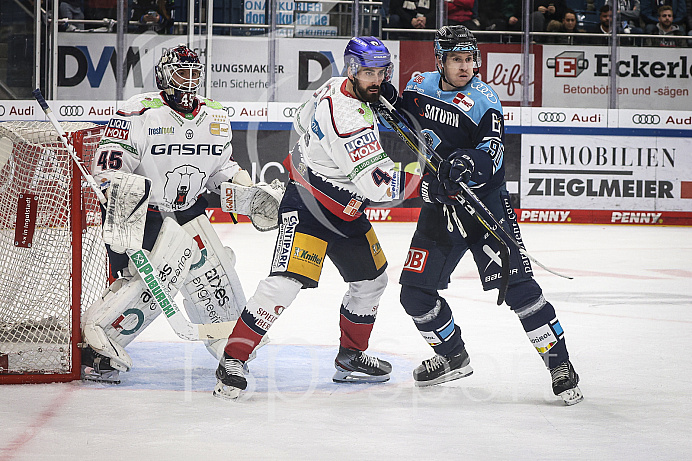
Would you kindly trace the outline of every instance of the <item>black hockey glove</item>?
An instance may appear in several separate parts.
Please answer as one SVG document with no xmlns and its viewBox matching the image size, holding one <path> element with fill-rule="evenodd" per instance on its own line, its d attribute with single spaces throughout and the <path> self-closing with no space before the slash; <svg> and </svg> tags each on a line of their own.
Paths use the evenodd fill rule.
<svg viewBox="0 0 692 461">
<path fill-rule="evenodd" d="M 390 104 L 394 105 L 398 99 L 397 91 L 393 84 L 385 80 L 382 83 L 380 87 L 380 93 Z"/>
<path fill-rule="evenodd" d="M 440 162 L 438 169 L 438 178 L 445 188 L 449 195 L 455 195 L 459 193 L 461 189 L 459 184 L 468 184 L 474 170 L 474 162 L 472 158 L 461 150 L 456 150 L 447 159 Z"/>
<path fill-rule="evenodd" d="M 420 195 L 424 202 L 435 204 L 446 204 L 457 205 L 460 203 L 455 199 L 447 195 L 445 188 L 435 175 L 429 173 L 425 173 L 421 180 L 420 187 Z"/>
</svg>

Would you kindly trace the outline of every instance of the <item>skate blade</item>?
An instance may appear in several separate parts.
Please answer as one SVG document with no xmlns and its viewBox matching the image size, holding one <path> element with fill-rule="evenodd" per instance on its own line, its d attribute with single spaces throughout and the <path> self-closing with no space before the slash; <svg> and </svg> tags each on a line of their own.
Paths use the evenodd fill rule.
<svg viewBox="0 0 692 461">
<path fill-rule="evenodd" d="M 218 398 L 231 401 L 237 399 L 241 393 L 241 389 L 231 386 L 224 385 L 221 381 L 217 381 L 217 383 L 213 391 L 213 395 Z"/>
<path fill-rule="evenodd" d="M 82 366 L 81 374 L 80 379 L 84 381 L 97 382 L 109 384 L 120 384 L 119 373 L 117 370 L 109 371 L 101 373 L 96 372 L 93 368 L 89 367 Z"/>
<path fill-rule="evenodd" d="M 467 366 L 454 370 L 447 374 L 441 376 L 435 379 L 427 381 L 415 381 L 415 387 L 426 387 L 435 385 L 469 376 L 474 372 L 471 366 L 467 364 Z"/>
<path fill-rule="evenodd" d="M 582 401 L 584 397 L 581 391 L 577 385 L 574 388 L 564 391 L 558 395 L 562 398 L 565 405 L 570 406 L 578 403 Z"/>
<path fill-rule="evenodd" d="M 376 376 L 356 372 L 346 371 L 337 370 L 333 377 L 333 382 L 340 383 L 350 383 L 354 384 L 369 383 L 374 383 L 385 382 L 390 379 L 390 374 Z"/>
</svg>

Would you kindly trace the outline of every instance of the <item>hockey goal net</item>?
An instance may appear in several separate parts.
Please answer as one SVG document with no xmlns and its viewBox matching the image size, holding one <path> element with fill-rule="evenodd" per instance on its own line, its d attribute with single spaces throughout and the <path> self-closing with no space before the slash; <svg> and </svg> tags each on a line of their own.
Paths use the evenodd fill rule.
<svg viewBox="0 0 692 461">
<path fill-rule="evenodd" d="M 100 231 L 101 218 L 98 199 L 82 178 L 50 122 L 2 122 L 0 126 L 0 383 L 54 382 L 80 379 L 80 314 L 101 295 L 107 286 L 107 258 Z M 69 138 L 86 165 L 90 165 L 103 129 L 91 123 L 63 123 Z"/>
</svg>

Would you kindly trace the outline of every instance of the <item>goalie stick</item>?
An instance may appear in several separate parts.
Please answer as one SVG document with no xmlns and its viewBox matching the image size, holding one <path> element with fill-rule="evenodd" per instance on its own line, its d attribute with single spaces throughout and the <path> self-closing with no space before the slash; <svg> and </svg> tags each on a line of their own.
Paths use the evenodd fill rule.
<svg viewBox="0 0 692 461">
<path fill-rule="evenodd" d="M 134 251 L 128 249 L 127 254 L 151 292 L 156 303 L 163 313 L 175 333 L 182 339 L 194 341 L 203 340 L 227 339 L 234 327 L 237 321 L 226 322 L 211 324 L 193 324 L 184 316 L 162 282 L 156 270 L 151 264 L 146 254 L 141 250 Z M 101 191 L 92 175 L 90 175 L 77 155 L 72 145 L 67 141 L 65 132 L 42 95 L 39 88 L 31 92 L 58 133 L 59 140 L 63 143 L 72 159 L 84 178 L 95 193 L 100 203 L 106 205 L 107 200 Z"/>
</svg>

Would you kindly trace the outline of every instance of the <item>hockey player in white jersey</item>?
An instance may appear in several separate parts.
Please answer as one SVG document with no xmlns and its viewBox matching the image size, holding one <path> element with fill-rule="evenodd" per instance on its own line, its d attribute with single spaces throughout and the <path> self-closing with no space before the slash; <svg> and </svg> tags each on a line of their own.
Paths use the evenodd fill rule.
<svg viewBox="0 0 692 461">
<path fill-rule="evenodd" d="M 164 51 L 155 69 L 157 85 L 161 91 L 141 94 L 129 99 L 109 122 L 96 153 L 92 171 L 108 198 L 103 228 L 114 282 L 99 301 L 90 306 L 83 317 L 82 326 L 85 347 L 82 354 L 82 378 L 119 383 L 119 371 L 128 371 L 133 363 L 124 348 L 151 323 L 161 312 L 141 278 L 128 268 L 128 258 L 124 250 L 144 248 L 173 297 L 180 290 L 184 297 L 184 306 L 192 323 L 207 324 L 236 320 L 246 301 L 235 270 L 233 250 L 222 245 L 205 215 L 207 203 L 201 194 L 206 190 L 219 193 L 222 182 L 231 182 L 251 187 L 251 176 L 232 159 L 231 126 L 226 112 L 219 103 L 197 96 L 196 92 L 202 80 L 203 69 L 196 54 L 184 45 Z M 220 359 L 225 340 L 205 343 L 211 353 Z"/>
<path fill-rule="evenodd" d="M 387 284 L 386 268 L 387 262 L 374 230 L 363 211 L 370 201 L 385 202 L 398 198 L 403 184 L 393 162 L 382 149 L 377 123 L 369 104 L 378 101 L 381 82 L 390 79 L 392 68 L 390 53 L 382 42 L 374 37 L 357 37 L 350 40 L 345 50 L 346 77 L 331 78 L 299 108 L 293 126 L 301 137 L 284 163 L 291 175 L 279 211 L 279 233 L 269 276 L 261 282 L 247 304 L 230 337 L 216 374 L 218 381 L 213 395 L 228 399 L 236 398 L 247 385 L 243 370 L 244 362 L 280 314 L 293 302 L 301 288 L 317 287 L 325 257 L 329 257 L 349 286 L 340 308 L 340 346 L 335 361 L 336 372 L 333 378 L 335 382 L 387 381 L 392 368 L 390 363 L 366 354 L 380 298 Z"/>
</svg>

